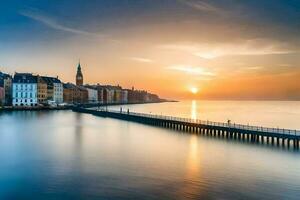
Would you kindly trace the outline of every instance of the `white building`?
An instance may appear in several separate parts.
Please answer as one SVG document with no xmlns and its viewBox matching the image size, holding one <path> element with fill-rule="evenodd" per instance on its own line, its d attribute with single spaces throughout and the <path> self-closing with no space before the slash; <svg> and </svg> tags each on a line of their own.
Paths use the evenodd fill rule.
<svg viewBox="0 0 300 200">
<path fill-rule="evenodd" d="M 54 80 L 53 87 L 54 85 L 53 92 L 53 100 L 58 104 L 64 103 L 63 102 L 63 85 L 59 79 L 55 78 Z"/>
<path fill-rule="evenodd" d="M 86 88 L 88 92 L 88 102 L 91 103 L 98 103 L 98 93 L 97 89 L 95 89 L 91 87 L 89 87 L 87 86 Z"/>
<path fill-rule="evenodd" d="M 30 107 L 37 106 L 38 101 L 37 94 L 37 76 L 33 76 L 32 74 L 26 73 L 15 73 L 13 80 L 12 104 L 15 106 Z"/>
</svg>

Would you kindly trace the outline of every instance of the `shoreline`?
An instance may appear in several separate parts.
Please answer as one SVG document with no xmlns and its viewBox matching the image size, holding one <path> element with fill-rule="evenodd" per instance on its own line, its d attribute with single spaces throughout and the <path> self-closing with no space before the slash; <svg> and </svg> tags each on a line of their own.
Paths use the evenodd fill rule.
<svg viewBox="0 0 300 200">
<path fill-rule="evenodd" d="M 48 111 L 67 110 L 71 110 L 75 107 L 88 108 L 94 107 L 109 106 L 127 105 L 144 104 L 160 103 L 171 102 L 176 102 L 178 101 L 160 100 L 162 101 L 144 102 L 140 102 L 122 103 L 109 103 L 103 104 L 105 103 L 87 104 L 69 105 L 64 106 L 52 107 L 46 107 L 48 106 L 40 107 L 4 107 L 0 108 L 0 112 L 3 111 L 3 112 L 6 111 Z"/>
</svg>

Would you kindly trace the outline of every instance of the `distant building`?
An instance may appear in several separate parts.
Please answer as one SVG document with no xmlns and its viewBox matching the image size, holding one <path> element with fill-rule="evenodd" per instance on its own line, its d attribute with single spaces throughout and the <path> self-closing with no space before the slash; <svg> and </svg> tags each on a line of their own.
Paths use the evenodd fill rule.
<svg viewBox="0 0 300 200">
<path fill-rule="evenodd" d="M 82 86 L 83 84 L 83 74 L 82 74 L 80 62 L 79 62 L 77 67 L 76 82 L 77 87 L 78 86 Z"/>
<path fill-rule="evenodd" d="M 4 91 L 4 100 L 3 104 L 8 106 L 12 104 L 12 77 L 8 74 L 7 74 L 0 72 L 0 82 L 2 83 Z"/>
<path fill-rule="evenodd" d="M 114 95 L 113 102 L 116 103 L 121 103 L 121 101 L 122 89 L 118 87 L 116 87 L 112 90 L 114 90 Z"/>
<path fill-rule="evenodd" d="M 50 77 L 42 76 L 43 80 L 47 83 L 47 99 L 48 103 L 53 103 L 58 104 L 63 103 L 63 86 L 62 82 L 57 78 L 59 77 L 53 78 L 55 77 Z"/>
<path fill-rule="evenodd" d="M 53 80 L 54 89 L 53 100 L 53 101 L 57 103 L 58 104 L 64 103 L 63 102 L 63 83 L 57 78 L 59 77 L 51 79 Z"/>
<path fill-rule="evenodd" d="M 103 93 L 104 89 L 100 86 L 101 87 L 97 86 L 96 88 L 98 93 L 98 101 L 99 103 L 103 103 L 104 101 L 103 97 Z"/>
<path fill-rule="evenodd" d="M 132 90 L 127 90 L 128 92 L 128 102 L 131 103 L 143 103 L 152 102 L 156 102 L 160 101 L 160 99 L 157 95 L 146 92 L 148 91 L 140 90 L 134 90 L 134 88 L 130 89 Z"/>
<path fill-rule="evenodd" d="M 37 89 L 38 87 L 37 91 L 38 103 L 41 104 L 47 104 L 48 97 L 47 90 L 47 82 L 42 78 L 44 77 L 38 76 L 37 79 Z"/>
<path fill-rule="evenodd" d="M 1 80 L 0 78 L 0 106 L 4 106 L 5 102 L 5 93 L 4 84 L 4 80 Z"/>
<path fill-rule="evenodd" d="M 113 103 L 120 103 L 121 101 L 121 95 L 122 88 L 119 86 L 103 85 L 105 86 L 101 86 L 101 88 L 103 95 L 103 101 L 101 102 L 110 104 Z"/>
<path fill-rule="evenodd" d="M 104 102 L 110 104 L 110 103 L 114 103 L 114 90 L 111 88 L 105 87 L 104 90 Z"/>
<path fill-rule="evenodd" d="M 81 104 L 88 103 L 88 90 L 85 88 L 81 86 L 77 86 L 71 83 L 65 83 L 67 84 L 63 84 L 63 98 L 65 103 L 76 104 Z"/>
<path fill-rule="evenodd" d="M 128 103 L 128 91 L 126 90 L 121 90 L 121 103 Z"/>
<path fill-rule="evenodd" d="M 95 87 L 91 86 L 88 86 L 88 85 L 84 87 L 87 89 L 88 93 L 88 102 L 91 103 L 98 103 L 98 91 Z"/>
<path fill-rule="evenodd" d="M 72 103 L 74 103 L 75 89 L 75 85 L 74 85 L 70 83 L 65 83 L 67 84 L 63 84 L 63 99 L 64 103 L 74 104 Z"/>
<path fill-rule="evenodd" d="M 13 106 L 17 106 L 28 107 L 37 106 L 38 102 L 37 93 L 37 76 L 35 76 L 29 73 L 15 73 L 13 80 L 13 92 L 12 98 L 13 96 L 12 102 Z"/>
</svg>

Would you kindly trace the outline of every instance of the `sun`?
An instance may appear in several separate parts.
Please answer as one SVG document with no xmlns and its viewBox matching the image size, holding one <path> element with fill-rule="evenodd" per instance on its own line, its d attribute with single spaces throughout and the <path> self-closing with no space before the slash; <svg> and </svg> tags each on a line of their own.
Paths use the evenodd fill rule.
<svg viewBox="0 0 300 200">
<path fill-rule="evenodd" d="M 190 90 L 191 93 L 196 94 L 197 94 L 199 90 L 197 90 L 199 89 L 195 87 L 191 87 Z"/>
</svg>

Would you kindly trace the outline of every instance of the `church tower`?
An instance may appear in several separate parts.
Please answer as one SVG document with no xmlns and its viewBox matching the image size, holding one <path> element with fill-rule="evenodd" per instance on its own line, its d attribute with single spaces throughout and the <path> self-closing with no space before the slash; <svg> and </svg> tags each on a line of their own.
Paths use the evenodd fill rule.
<svg viewBox="0 0 300 200">
<path fill-rule="evenodd" d="M 82 74 L 80 62 L 78 64 L 76 78 L 76 85 L 78 86 L 82 86 L 83 84 L 83 74 Z"/>
</svg>

